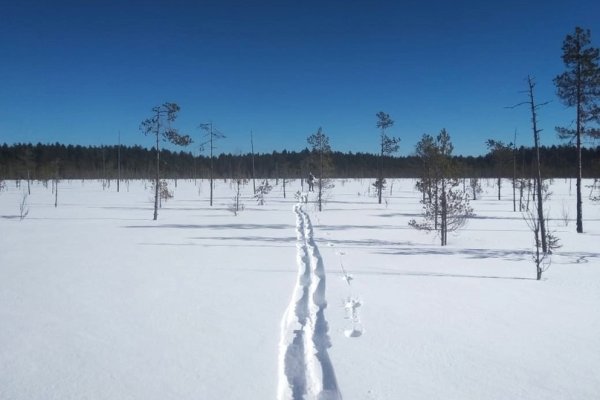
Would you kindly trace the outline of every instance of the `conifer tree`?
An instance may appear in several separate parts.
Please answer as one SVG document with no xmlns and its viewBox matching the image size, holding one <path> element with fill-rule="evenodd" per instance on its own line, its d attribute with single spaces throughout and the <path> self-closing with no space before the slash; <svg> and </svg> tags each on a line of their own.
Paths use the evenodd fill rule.
<svg viewBox="0 0 600 400">
<path fill-rule="evenodd" d="M 378 171 L 378 177 L 374 185 L 376 188 L 378 196 L 378 203 L 382 204 L 382 192 L 385 186 L 385 181 L 383 169 L 383 165 L 384 157 L 392 154 L 398 151 L 399 147 L 399 138 L 391 137 L 386 134 L 386 129 L 392 127 L 394 123 L 389 114 L 382 111 L 376 114 L 377 120 L 376 126 L 380 129 L 380 153 Z"/>
<path fill-rule="evenodd" d="M 423 222 L 418 222 L 414 219 L 410 221 L 409 225 L 419 230 L 438 231 L 440 236 L 440 242 L 442 246 L 447 245 L 448 232 L 454 231 L 462 227 L 473 214 L 473 211 L 469 204 L 469 198 L 465 191 L 461 189 L 460 182 L 456 174 L 456 168 L 451 158 L 453 147 L 450 136 L 444 128 L 433 142 L 431 135 L 425 135 L 417 146 L 417 151 L 427 155 L 428 160 L 427 164 L 429 169 L 428 183 L 416 186 L 422 191 L 427 190 L 430 194 L 421 201 L 423 205 Z"/>
<path fill-rule="evenodd" d="M 319 175 L 317 181 L 318 190 L 317 195 L 318 210 L 322 212 L 322 205 L 324 201 L 323 197 L 326 190 L 333 187 L 333 183 L 328 179 L 325 176 L 331 166 L 331 162 L 330 158 L 331 148 L 329 142 L 329 137 L 325 134 L 323 132 L 321 127 L 319 127 L 317 132 L 311 135 L 307 138 L 307 142 L 311 146 L 312 154 L 317 159 L 312 161 L 317 167 L 319 171 Z"/>
<path fill-rule="evenodd" d="M 592 123 L 600 123 L 600 107 L 598 103 L 600 99 L 600 56 L 598 48 L 591 47 L 591 32 L 576 26 L 574 33 L 566 36 L 562 47 L 563 53 L 562 58 L 567 70 L 554 79 L 558 96 L 567 107 L 576 107 L 575 129 L 566 127 L 556 127 L 560 138 L 574 140 L 576 141 L 577 160 L 576 188 L 577 194 L 577 219 L 576 228 L 578 233 L 583 233 L 582 212 L 582 156 L 581 149 L 583 136 L 600 136 L 600 130 L 588 126 Z"/>
<path fill-rule="evenodd" d="M 167 102 L 163 104 L 152 108 L 152 112 L 153 116 L 143 121 L 140 126 L 140 130 L 146 135 L 154 135 L 155 139 L 156 161 L 156 171 L 154 186 L 155 195 L 154 202 L 154 214 L 153 219 L 157 221 L 159 203 L 160 177 L 160 141 L 167 142 L 181 146 L 187 146 L 193 142 L 189 135 L 181 135 L 177 130 L 173 129 L 170 125 L 176 118 L 180 108 L 177 104 Z"/>
</svg>

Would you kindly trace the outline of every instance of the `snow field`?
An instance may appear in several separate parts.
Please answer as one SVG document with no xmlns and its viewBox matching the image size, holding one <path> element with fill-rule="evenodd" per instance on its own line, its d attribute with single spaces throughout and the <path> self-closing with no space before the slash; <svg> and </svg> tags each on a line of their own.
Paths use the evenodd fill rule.
<svg viewBox="0 0 600 400">
<path fill-rule="evenodd" d="M 222 399 L 300 398 L 282 384 L 294 373 L 281 354 L 299 326 L 295 306 L 306 290 L 320 293 L 307 311 L 315 316 L 326 309 L 325 330 L 305 325 L 303 343 L 319 331 L 324 345 L 307 355 L 327 355 L 299 365 L 306 378 L 297 390 L 316 395 L 329 381 L 336 396 L 348 399 L 596 399 L 600 390 L 600 251 L 600 205 L 591 204 L 584 195 L 584 235 L 575 234 L 575 183 L 558 179 L 551 185 L 550 224 L 563 243 L 542 281 L 537 283 L 531 253 L 533 238 L 519 212 L 513 214 L 510 182 L 503 185 L 503 198 L 498 202 L 492 180 L 488 181 L 482 199 L 472 202 L 476 215 L 463 230 L 449 235 L 449 246 L 440 247 L 436 236 L 408 228 L 408 220 L 420 217 L 419 197 L 412 180 L 395 180 L 386 204 L 378 205 L 368 190 L 371 180 L 338 181 L 324 212 L 318 214 L 310 203 L 303 207 L 310 222 L 294 211 L 293 192 L 301 188 L 297 180 L 288 186 L 288 198 L 283 200 L 280 186 L 275 186 L 262 207 L 250 200 L 251 185 L 244 187 L 245 210 L 236 217 L 226 210 L 234 193 L 228 182 L 217 181 L 215 207 L 208 207 L 208 182 L 179 181 L 173 197 L 159 211 L 159 221 L 152 221 L 151 193 L 146 182 L 132 181 L 117 193 L 114 182 L 105 191 L 98 181 L 63 181 L 59 187 L 59 206 L 55 209 L 51 190 L 35 183 L 28 201 L 31 214 L 21 222 L 18 217 L 21 192 L 11 181 L 0 197 L 0 399 Z M 346 307 L 349 297 L 360 301 L 360 337 L 346 337 L 344 333 L 354 328 Z M 301 275 L 316 268 L 326 273 L 307 282 Z M 325 379 L 325 368 L 335 369 L 334 380 Z M 321 278 L 327 277 L 327 291 L 317 290 Z M 284 313 L 295 328 L 287 330 Z M 564 227 L 565 207 L 571 221 Z M 342 277 L 352 275 L 351 286 Z"/>
</svg>

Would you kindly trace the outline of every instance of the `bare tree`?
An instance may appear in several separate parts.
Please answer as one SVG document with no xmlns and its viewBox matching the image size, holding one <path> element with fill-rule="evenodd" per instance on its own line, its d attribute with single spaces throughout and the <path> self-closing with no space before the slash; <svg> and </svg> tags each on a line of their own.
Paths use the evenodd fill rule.
<svg viewBox="0 0 600 400">
<path fill-rule="evenodd" d="M 554 234 L 548 231 L 542 234 L 542 222 L 548 219 L 546 218 L 540 219 L 539 216 L 538 204 L 534 203 L 535 210 L 528 211 L 523 214 L 524 219 L 534 236 L 534 249 L 532 257 L 536 267 L 536 279 L 541 280 L 542 275 L 550 266 L 552 251 L 561 247 L 559 240 Z M 543 248 L 543 243 L 546 243 L 546 252 Z"/>
<path fill-rule="evenodd" d="M 121 172 L 121 133 L 119 130 L 118 134 L 118 138 L 117 157 L 117 168 L 118 172 L 117 179 L 117 192 L 121 191 L 120 190 Z"/>
<path fill-rule="evenodd" d="M 160 172 L 160 141 L 167 142 L 182 146 L 186 146 L 192 143 L 191 136 L 181 134 L 176 130 L 171 128 L 170 124 L 175 121 L 180 108 L 177 104 L 167 102 L 163 104 L 152 108 L 153 116 L 143 121 L 140 126 L 140 130 L 146 135 L 152 135 L 155 137 L 156 161 L 156 171 L 154 187 L 155 191 L 154 202 L 154 214 L 153 219 L 157 221 L 159 204 Z"/>
<path fill-rule="evenodd" d="M 53 185 L 55 197 L 55 205 L 54 203 L 55 208 L 57 208 L 58 202 L 58 188 L 60 168 L 60 159 L 56 158 L 54 162 L 55 170 L 55 176 L 53 181 Z"/>
<path fill-rule="evenodd" d="M 496 172 L 498 191 L 497 195 L 499 200 L 501 200 L 501 196 L 502 178 L 505 168 L 512 154 L 512 143 L 506 144 L 504 142 L 491 139 L 486 140 L 486 145 L 494 162 L 494 165 Z"/>
<path fill-rule="evenodd" d="M 248 180 L 241 178 L 234 179 L 235 190 L 234 195 L 232 199 L 232 203 L 228 206 L 228 210 L 232 212 L 236 216 L 244 209 L 244 205 L 241 201 L 241 188 L 246 185 L 247 181 Z"/>
<path fill-rule="evenodd" d="M 251 151 L 252 173 L 253 189 L 253 193 L 256 193 L 256 189 L 255 172 L 255 159 L 254 148 L 253 133 L 252 130 L 250 134 L 251 140 Z"/>
<path fill-rule="evenodd" d="M 206 146 L 208 146 L 210 154 L 210 182 L 210 206 L 214 205 L 213 204 L 213 195 L 214 185 L 213 181 L 214 177 L 214 170 L 213 165 L 214 155 L 214 151 L 216 148 L 215 142 L 220 139 L 225 138 L 225 135 L 220 132 L 219 130 L 215 129 L 212 122 L 204 123 L 199 125 L 200 129 L 205 131 L 204 137 L 204 141 L 201 145 L 202 150 Z"/>
<path fill-rule="evenodd" d="M 507 108 L 515 108 L 524 105 L 529 107 L 531 114 L 532 130 L 534 138 L 535 162 L 535 175 L 534 179 L 537 204 L 536 206 L 538 215 L 541 242 L 543 254 L 548 252 L 546 229 L 546 225 L 543 210 L 543 195 L 542 197 L 543 184 L 541 170 L 540 153 L 539 149 L 540 145 L 540 134 L 542 130 L 538 128 L 537 111 L 542 107 L 548 104 L 550 102 L 545 102 L 540 104 L 536 104 L 534 96 L 535 81 L 531 76 L 527 76 L 527 83 L 528 87 L 526 92 L 528 97 L 528 100 Z"/>
<path fill-rule="evenodd" d="M 514 135 L 514 139 L 512 143 L 512 150 L 513 172 L 512 182 L 513 202 L 513 212 L 516 212 L 516 185 L 517 175 L 516 168 L 517 154 L 516 145 L 517 135 L 517 131 L 515 128 Z"/>
<path fill-rule="evenodd" d="M 23 152 L 21 156 L 21 160 L 23 161 L 26 172 L 27 180 L 27 189 L 28 195 L 31 195 L 31 172 L 35 167 L 35 163 L 33 154 L 30 148 L 26 147 Z"/>
<path fill-rule="evenodd" d="M 27 200 L 28 196 L 28 192 L 24 191 L 23 190 L 19 206 L 19 217 L 21 221 L 26 218 L 29 213 L 29 209 Z"/>
</svg>

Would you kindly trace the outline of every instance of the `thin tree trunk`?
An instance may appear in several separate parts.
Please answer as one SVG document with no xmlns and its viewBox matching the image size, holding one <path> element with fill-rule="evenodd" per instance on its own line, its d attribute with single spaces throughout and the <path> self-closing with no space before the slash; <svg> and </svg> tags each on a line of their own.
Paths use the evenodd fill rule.
<svg viewBox="0 0 600 400">
<path fill-rule="evenodd" d="M 440 221 L 441 235 L 441 245 L 444 246 L 447 244 L 447 210 L 446 195 L 446 191 L 445 178 L 442 178 L 441 183 L 441 216 Z"/>
<path fill-rule="evenodd" d="M 501 200 L 501 177 L 499 177 L 497 178 L 498 192 L 498 200 Z"/>
<path fill-rule="evenodd" d="M 513 176 L 512 180 L 513 198 L 513 212 L 516 212 L 516 142 L 517 132 L 515 128 L 515 130 L 513 144 Z"/>
<path fill-rule="evenodd" d="M 213 204 L 213 137 L 212 124 L 211 122 L 210 129 L 210 205 L 212 208 Z"/>
<path fill-rule="evenodd" d="M 156 140 L 156 169 L 155 186 L 154 213 L 153 220 L 157 220 L 158 214 L 159 191 L 160 173 L 159 169 L 160 163 L 159 137 L 160 129 L 160 115 L 157 110 L 157 117 Z"/>
<path fill-rule="evenodd" d="M 321 143 L 320 156 L 320 168 L 319 185 L 318 202 L 319 212 L 323 211 L 322 210 L 322 188 L 323 172 L 324 168 L 323 151 L 323 146 Z"/>
<path fill-rule="evenodd" d="M 379 168 L 378 187 L 377 185 L 378 193 L 378 203 L 382 205 L 382 198 L 383 176 L 383 166 L 384 144 L 384 132 L 382 129 L 381 140 L 381 150 Z"/>
<path fill-rule="evenodd" d="M 579 119 L 579 115 L 577 117 L 577 133 L 576 140 L 577 162 L 576 190 L 576 198 L 577 216 L 576 227 L 577 233 L 583 233 L 582 214 L 582 189 L 581 191 L 582 183 L 582 162 L 581 141 L 580 126 Z"/>
<path fill-rule="evenodd" d="M 251 130 L 251 152 L 252 160 L 251 158 L 252 164 L 252 172 L 253 190 L 254 195 L 256 192 L 255 173 L 255 163 L 254 152 L 253 137 L 253 133 Z"/>
<path fill-rule="evenodd" d="M 581 188 L 582 180 L 582 158 L 581 149 L 582 119 L 582 99 L 581 88 L 582 84 L 581 79 L 581 63 L 579 61 L 577 73 L 577 105 L 576 128 L 576 140 L 577 162 L 577 175 L 576 179 L 577 203 L 576 207 L 577 209 L 577 216 L 576 227 L 577 233 L 583 233 L 582 212 L 582 192 Z"/>
<path fill-rule="evenodd" d="M 542 246 L 542 250 L 545 255 L 548 252 L 546 240 L 546 232 L 543 207 L 542 187 L 541 168 L 539 148 L 539 131 L 537 128 L 537 120 L 536 109 L 533 92 L 534 85 L 530 77 L 528 77 L 530 101 L 532 116 L 532 122 L 534 137 L 534 141 L 536 160 L 536 178 L 537 206 L 538 218 L 540 227 L 540 231 Z"/>
<path fill-rule="evenodd" d="M 120 134 L 120 130 L 119 133 L 118 138 L 119 136 L 118 145 L 118 171 L 117 188 L 117 192 L 121 191 L 120 190 L 121 170 L 121 149 Z"/>
</svg>

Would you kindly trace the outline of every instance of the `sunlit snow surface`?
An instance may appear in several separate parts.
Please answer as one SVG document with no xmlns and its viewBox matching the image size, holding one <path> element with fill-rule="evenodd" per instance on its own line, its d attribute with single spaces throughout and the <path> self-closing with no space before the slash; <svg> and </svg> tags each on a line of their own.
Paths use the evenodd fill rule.
<svg viewBox="0 0 600 400">
<path fill-rule="evenodd" d="M 118 194 L 114 180 L 105 190 L 99 181 L 60 181 L 57 209 L 50 186 L 35 183 L 27 201 L 30 213 L 23 221 L 18 220 L 22 189 L 10 180 L 0 198 L 0 399 L 276 399 L 281 388 L 282 323 L 299 282 L 297 215 L 293 193 L 301 189 L 299 180 L 288 183 L 286 200 L 279 182 L 260 207 L 251 199 L 251 184 L 243 188 L 245 209 L 237 217 L 227 210 L 234 193 L 228 182 L 217 180 L 215 206 L 208 206 L 208 182 L 168 181 L 175 194 L 159 212 L 159 221 L 152 221 L 151 185 L 137 180 L 122 184 Z M 504 181 L 502 201 L 497 200 L 493 181 L 485 182 L 483 198 L 472 202 L 476 215 L 463 230 L 449 235 L 447 247 L 440 247 L 436 236 L 409 228 L 408 221 L 420 215 L 419 197 L 412 180 L 390 180 L 385 204 L 378 205 L 369 180 L 337 181 L 323 212 L 316 212 L 312 203 L 304 205 L 327 279 L 326 291 L 317 290 L 316 306 L 327 304 L 321 315 L 326 324 L 328 368 L 335 372 L 336 395 L 347 399 L 598 399 L 600 385 L 600 204 L 591 204 L 584 189 L 584 234 L 575 234 L 575 181 L 555 180 L 551 186 L 550 225 L 564 245 L 554 253 L 551 266 L 538 283 L 531 257 L 533 237 L 519 212 L 513 213 L 510 181 Z"/>
</svg>

